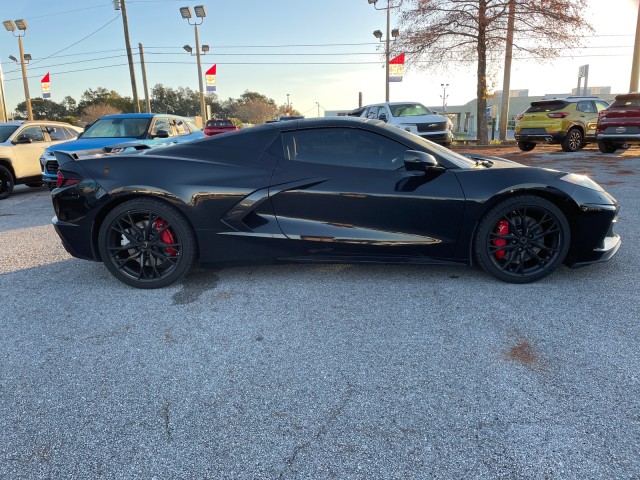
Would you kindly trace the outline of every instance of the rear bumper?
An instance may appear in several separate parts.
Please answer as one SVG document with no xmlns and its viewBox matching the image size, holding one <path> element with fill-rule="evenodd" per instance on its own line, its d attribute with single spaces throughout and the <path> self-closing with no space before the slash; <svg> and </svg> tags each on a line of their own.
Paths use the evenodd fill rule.
<svg viewBox="0 0 640 480">
<path fill-rule="evenodd" d="M 604 142 L 618 144 L 640 144 L 640 134 L 597 134 L 597 142 Z"/>
<path fill-rule="evenodd" d="M 548 133 L 532 134 L 525 134 L 515 133 L 514 136 L 515 140 L 520 142 L 541 143 L 561 143 L 566 136 L 566 132 L 559 132 L 552 134 Z"/>
</svg>

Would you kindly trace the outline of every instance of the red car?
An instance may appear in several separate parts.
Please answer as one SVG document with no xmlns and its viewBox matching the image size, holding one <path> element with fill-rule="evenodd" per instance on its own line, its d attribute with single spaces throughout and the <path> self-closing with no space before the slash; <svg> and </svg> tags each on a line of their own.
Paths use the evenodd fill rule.
<svg viewBox="0 0 640 480">
<path fill-rule="evenodd" d="M 238 130 L 238 128 L 231 120 L 227 119 L 211 119 L 206 122 L 205 127 L 203 131 L 206 136 L 211 136 L 232 131 Z"/>
<path fill-rule="evenodd" d="M 597 127 L 597 140 L 600 151 L 604 153 L 614 153 L 618 148 L 622 148 L 632 144 L 640 145 L 640 93 L 632 93 L 617 95 L 614 102 L 606 109 L 599 112 L 599 117 Z"/>
</svg>

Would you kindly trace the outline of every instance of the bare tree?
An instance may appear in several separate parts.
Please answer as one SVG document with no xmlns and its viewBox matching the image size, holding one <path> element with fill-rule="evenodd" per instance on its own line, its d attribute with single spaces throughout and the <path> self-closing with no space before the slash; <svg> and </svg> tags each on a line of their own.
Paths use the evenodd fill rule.
<svg viewBox="0 0 640 480">
<path fill-rule="evenodd" d="M 496 70 L 501 63 L 500 58 L 504 51 L 507 32 L 509 0 L 406 0 L 400 15 L 402 29 L 401 46 L 408 54 L 409 63 L 424 68 L 440 68 L 449 70 L 456 66 L 477 64 L 477 131 L 479 144 L 488 144 L 488 133 L 486 116 L 487 94 L 487 74 Z M 526 52 L 536 59 L 544 60 L 556 57 L 568 48 L 577 46 L 580 42 L 578 34 L 593 30 L 583 17 L 588 0 L 515 0 L 514 52 Z"/>
<path fill-rule="evenodd" d="M 111 105 L 102 103 L 95 103 L 87 106 L 83 111 L 80 117 L 80 121 L 84 124 L 90 124 L 94 122 L 99 118 L 105 115 L 115 114 L 122 113 L 122 112 Z"/>
</svg>

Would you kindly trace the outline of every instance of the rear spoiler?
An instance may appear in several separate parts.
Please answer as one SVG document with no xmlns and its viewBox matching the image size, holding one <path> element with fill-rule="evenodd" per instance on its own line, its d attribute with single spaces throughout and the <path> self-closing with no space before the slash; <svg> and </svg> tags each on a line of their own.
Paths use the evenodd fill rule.
<svg viewBox="0 0 640 480">
<path fill-rule="evenodd" d="M 77 161 L 78 157 L 75 153 L 71 153 L 63 151 L 59 151 L 55 150 L 54 154 L 58 162 L 59 167 L 67 163 L 73 161 Z"/>
</svg>

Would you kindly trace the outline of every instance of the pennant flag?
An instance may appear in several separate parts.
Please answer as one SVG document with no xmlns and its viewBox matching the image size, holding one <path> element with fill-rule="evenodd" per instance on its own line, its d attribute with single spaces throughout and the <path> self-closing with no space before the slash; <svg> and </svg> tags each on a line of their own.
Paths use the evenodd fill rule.
<svg viewBox="0 0 640 480">
<path fill-rule="evenodd" d="M 207 92 L 211 92 L 216 91 L 216 64 L 213 65 L 213 66 L 206 71 L 206 90 Z"/>
<path fill-rule="evenodd" d="M 404 71 L 405 53 L 403 53 L 389 61 L 389 82 L 401 82 L 403 77 Z"/>
<path fill-rule="evenodd" d="M 51 97 L 50 88 L 50 76 L 48 72 L 42 79 L 41 81 L 42 93 L 42 97 L 45 98 L 49 98 Z"/>
</svg>

